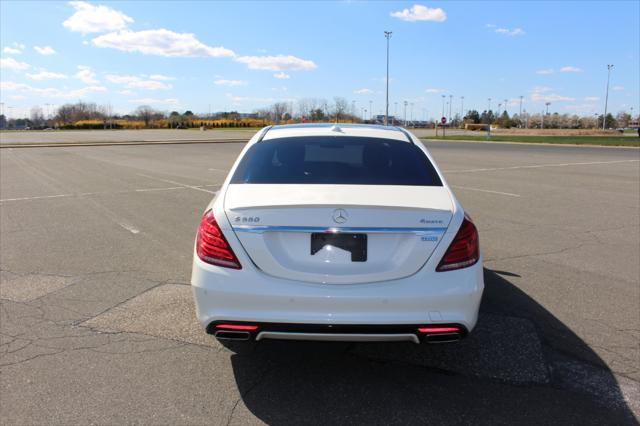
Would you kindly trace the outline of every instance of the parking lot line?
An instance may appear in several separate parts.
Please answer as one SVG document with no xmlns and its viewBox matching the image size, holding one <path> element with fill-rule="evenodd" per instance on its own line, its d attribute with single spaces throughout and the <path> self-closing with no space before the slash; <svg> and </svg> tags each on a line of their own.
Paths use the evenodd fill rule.
<svg viewBox="0 0 640 426">
<path fill-rule="evenodd" d="M 635 162 L 640 162 L 640 160 L 634 160 L 624 160 L 606 161 L 586 162 L 564 163 L 557 163 L 541 164 L 517 166 L 500 167 L 490 168 L 462 169 L 464 170 L 444 170 L 445 173 L 468 173 L 490 171 L 510 170 L 539 168 L 552 167 L 560 167 L 573 166 L 590 165 L 613 164 Z"/>
<path fill-rule="evenodd" d="M 144 174 L 138 174 L 138 176 L 140 176 L 159 181 L 172 184 L 175 185 L 179 185 L 183 187 L 205 192 L 212 194 L 216 194 L 216 191 L 211 191 L 203 188 L 199 186 L 195 186 L 182 183 L 166 179 L 159 178 L 151 176 Z"/>
<path fill-rule="evenodd" d="M 488 190 L 484 189 L 468 187 L 463 186 L 449 185 L 453 188 L 465 190 L 482 192 L 495 194 L 513 197 L 521 197 L 519 196 L 521 195 L 512 193 L 497 191 Z"/>
<path fill-rule="evenodd" d="M 24 197 L 0 199 L 0 203 L 7 202 L 27 201 L 58 198 L 73 197 L 83 197 L 95 195 L 121 194 L 145 192 L 167 191 L 174 190 L 193 189 L 207 187 L 216 187 L 219 185 L 202 185 L 200 186 L 189 187 L 183 186 L 164 187 L 158 188 L 142 188 L 130 190 L 94 192 L 76 193 L 72 193 L 49 195 L 40 196 Z M 215 194 L 217 192 L 205 190 L 203 191 Z"/>
</svg>

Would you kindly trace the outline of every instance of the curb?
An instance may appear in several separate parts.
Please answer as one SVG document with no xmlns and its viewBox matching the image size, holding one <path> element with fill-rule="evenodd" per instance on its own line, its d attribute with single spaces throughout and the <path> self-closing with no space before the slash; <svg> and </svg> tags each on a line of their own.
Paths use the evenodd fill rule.
<svg viewBox="0 0 640 426">
<path fill-rule="evenodd" d="M 98 142 L 76 143 L 54 143 L 32 144 L 1 144 L 0 149 L 11 148 L 30 148 L 53 147 L 85 147 L 102 146 L 135 145 L 158 145 L 181 144 L 197 144 L 220 143 L 244 143 L 248 142 L 248 139 L 220 139 L 218 140 L 153 140 L 137 141 L 115 142 Z"/>
</svg>

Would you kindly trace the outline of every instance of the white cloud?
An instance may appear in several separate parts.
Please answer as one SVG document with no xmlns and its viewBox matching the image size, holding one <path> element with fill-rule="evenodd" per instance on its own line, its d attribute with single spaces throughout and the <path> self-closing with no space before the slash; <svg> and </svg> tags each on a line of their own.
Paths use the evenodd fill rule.
<svg viewBox="0 0 640 426">
<path fill-rule="evenodd" d="M 106 76 L 107 81 L 111 82 L 111 83 L 124 85 L 126 88 L 133 89 L 156 90 L 167 90 L 172 88 L 172 85 L 155 80 L 144 80 L 139 77 L 135 76 L 127 75 L 118 75 L 110 74 Z"/>
<path fill-rule="evenodd" d="M 497 26 L 494 24 L 486 24 L 486 27 L 489 28 L 494 28 Z"/>
<path fill-rule="evenodd" d="M 219 79 L 214 81 L 214 85 L 227 86 L 233 87 L 236 86 L 244 86 L 248 84 L 248 81 L 238 80 Z"/>
<path fill-rule="evenodd" d="M 280 71 L 293 70 L 291 71 L 306 70 L 312 70 L 318 67 L 312 60 L 306 60 L 290 55 L 277 55 L 275 56 L 241 56 L 236 58 L 236 61 L 246 64 L 249 69 L 263 70 Z"/>
<path fill-rule="evenodd" d="M 373 93 L 373 90 L 367 88 L 363 88 L 354 91 L 355 94 L 369 94 Z"/>
<path fill-rule="evenodd" d="M 613 91 L 624 91 L 624 86 L 618 85 L 614 86 L 612 88 Z"/>
<path fill-rule="evenodd" d="M 180 103 L 178 99 L 172 98 L 163 99 L 149 98 L 141 98 L 139 99 L 135 99 L 129 100 L 130 103 L 144 105 L 177 105 Z"/>
<path fill-rule="evenodd" d="M 128 96 L 132 96 L 136 95 L 136 93 L 130 90 L 126 89 L 116 92 L 122 95 Z"/>
<path fill-rule="evenodd" d="M 570 97 L 563 96 L 555 94 L 550 94 L 532 93 L 531 98 L 534 102 L 571 102 L 576 100 Z"/>
<path fill-rule="evenodd" d="M 129 24 L 135 22 L 132 18 L 119 11 L 103 5 L 96 5 L 82 1 L 72 1 L 68 3 L 77 10 L 73 15 L 63 22 L 63 26 L 72 31 L 76 32 L 80 32 L 84 34 L 118 30 L 125 28 Z"/>
<path fill-rule="evenodd" d="M 293 98 L 274 98 L 270 97 L 268 98 L 256 97 L 252 97 L 236 96 L 230 93 L 227 93 L 226 96 L 232 101 L 234 105 L 240 105 L 245 103 L 260 104 L 270 104 L 277 101 L 282 102 L 291 102 L 296 100 Z"/>
<path fill-rule="evenodd" d="M 50 72 L 45 70 L 41 70 L 40 72 L 36 74 L 32 74 L 28 73 L 27 77 L 33 80 L 40 81 L 46 80 L 67 79 L 67 75 L 60 73 Z"/>
<path fill-rule="evenodd" d="M 211 47 L 199 41 L 194 34 L 188 33 L 178 33 L 165 29 L 151 29 L 153 30 L 136 31 L 126 30 L 104 34 L 93 39 L 92 42 L 95 46 L 103 48 L 111 48 L 129 52 L 137 52 L 150 55 L 155 55 L 169 57 L 194 57 L 198 56 L 205 57 L 234 57 L 234 52 L 223 47 Z"/>
<path fill-rule="evenodd" d="M 281 79 L 289 79 L 290 77 L 290 75 L 283 72 L 281 72 L 273 75 L 274 78 Z"/>
<path fill-rule="evenodd" d="M 24 44 L 16 42 L 12 42 L 11 46 L 6 46 L 3 50 L 4 53 L 15 55 L 16 54 L 21 54 L 23 50 L 24 50 L 26 46 Z"/>
<path fill-rule="evenodd" d="M 433 88 L 428 88 L 424 91 L 427 93 L 441 93 L 445 91 L 443 89 Z"/>
<path fill-rule="evenodd" d="M 11 54 L 21 54 L 22 52 L 20 49 L 12 47 L 6 46 L 3 50 L 4 53 Z"/>
<path fill-rule="evenodd" d="M 27 99 L 27 97 L 22 95 L 13 95 L 9 97 L 9 98 L 16 101 L 19 101 Z"/>
<path fill-rule="evenodd" d="M 34 46 L 34 50 L 36 50 L 39 54 L 44 55 L 46 56 L 55 54 L 56 52 L 52 47 L 48 46 L 44 46 L 42 47 L 38 46 Z"/>
<path fill-rule="evenodd" d="M 592 102 L 599 101 L 600 98 L 599 97 L 595 97 L 591 96 L 593 97 L 585 97 L 584 100 L 587 101 Z"/>
<path fill-rule="evenodd" d="M 175 80 L 175 77 L 172 77 L 159 74 L 154 74 L 149 76 L 149 79 L 153 80 L 164 81 Z"/>
<path fill-rule="evenodd" d="M 550 68 L 546 69 L 541 69 L 536 71 L 536 74 L 543 75 L 549 75 L 554 73 L 554 70 Z"/>
<path fill-rule="evenodd" d="M 32 93 L 45 97 L 53 98 L 76 99 L 85 97 L 93 93 L 106 92 L 107 88 L 100 86 L 88 86 L 83 88 L 71 90 L 65 89 L 64 90 L 57 88 L 36 88 L 23 83 L 17 83 L 9 81 L 0 82 L 0 89 L 2 90 L 23 92 Z"/>
<path fill-rule="evenodd" d="M 519 28 L 507 29 L 509 28 L 498 28 L 494 30 L 496 33 L 501 34 L 508 36 L 520 36 L 525 34 L 525 32 L 523 29 Z"/>
<path fill-rule="evenodd" d="M 560 67 L 560 72 L 567 73 L 577 73 L 582 72 L 582 69 L 572 66 L 565 66 L 561 68 Z"/>
<path fill-rule="evenodd" d="M 430 21 L 441 22 L 445 21 L 447 17 L 445 12 L 440 8 L 429 8 L 423 5 L 415 4 L 409 9 L 404 9 L 401 11 L 392 12 L 390 15 L 401 20 L 410 22 L 421 21 Z"/>
<path fill-rule="evenodd" d="M 544 93 L 552 91 L 553 89 L 549 87 L 545 86 L 535 86 L 531 91 L 531 93 Z"/>
<path fill-rule="evenodd" d="M 80 65 L 78 67 L 79 71 L 73 76 L 86 84 L 93 85 L 100 83 L 95 77 L 97 75 L 92 71 L 90 67 Z"/>
<path fill-rule="evenodd" d="M 10 81 L 0 81 L 0 89 L 3 90 L 15 90 L 17 91 L 28 90 L 32 87 L 28 85 L 23 83 L 17 83 Z"/>
<path fill-rule="evenodd" d="M 564 96 L 552 93 L 553 89 L 549 87 L 543 86 L 535 86 L 531 91 L 531 97 L 532 101 L 537 102 L 572 102 L 576 100 L 573 98 Z"/>
<path fill-rule="evenodd" d="M 17 71 L 25 70 L 31 67 L 30 66 L 30 65 L 26 63 L 17 61 L 15 59 L 11 58 L 0 58 L 0 68 L 5 69 L 7 69 Z"/>
</svg>

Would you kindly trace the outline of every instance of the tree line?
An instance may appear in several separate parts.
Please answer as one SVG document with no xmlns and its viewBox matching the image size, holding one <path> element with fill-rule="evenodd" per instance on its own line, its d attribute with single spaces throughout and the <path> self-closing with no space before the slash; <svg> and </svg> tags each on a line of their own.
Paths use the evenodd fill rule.
<svg viewBox="0 0 640 426">
<path fill-rule="evenodd" d="M 56 128 L 65 129 L 182 128 L 256 127 L 271 124 L 302 122 L 379 122 L 378 118 L 372 119 L 369 111 L 369 120 L 365 120 L 364 108 L 356 112 L 355 102 L 350 103 L 343 97 L 335 97 L 330 101 L 324 98 L 304 98 L 287 102 L 277 102 L 248 114 L 235 111 L 219 112 L 212 114 L 197 114 L 189 110 L 183 112 L 175 111 L 162 111 L 147 105 L 140 106 L 127 115 L 114 114 L 110 106 L 84 102 L 71 103 L 60 106 L 48 118 L 41 107 L 32 107 L 29 118 L 7 120 L 4 115 L 0 115 L 0 128 L 30 128 L 35 129 Z M 585 129 L 602 127 L 602 119 L 606 120 L 605 128 L 630 127 L 634 122 L 629 113 L 621 112 L 614 116 L 610 113 L 605 116 L 580 116 L 573 114 L 514 114 L 510 116 L 506 110 L 501 112 L 490 110 L 481 111 L 469 110 L 462 118 L 457 114 L 448 125 L 452 127 L 462 127 L 466 124 L 487 124 L 504 128 L 516 127 L 521 128 L 552 128 Z M 433 121 L 408 122 L 409 126 L 434 127 L 437 123 Z"/>
</svg>

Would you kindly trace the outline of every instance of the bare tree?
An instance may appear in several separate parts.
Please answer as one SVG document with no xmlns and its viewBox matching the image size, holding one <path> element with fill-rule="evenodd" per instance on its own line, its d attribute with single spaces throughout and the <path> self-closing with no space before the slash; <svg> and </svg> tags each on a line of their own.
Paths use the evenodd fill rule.
<svg viewBox="0 0 640 426">
<path fill-rule="evenodd" d="M 140 105 L 135 111 L 135 115 L 136 115 L 145 122 L 145 127 L 149 127 L 151 120 L 156 114 L 156 112 L 151 106 L 147 105 Z"/>
<path fill-rule="evenodd" d="M 288 103 L 284 102 L 277 102 L 272 105 L 271 109 L 273 114 L 275 123 L 280 123 L 281 120 L 285 113 L 287 113 L 288 109 Z"/>
<path fill-rule="evenodd" d="M 36 127 L 40 127 L 44 124 L 45 120 L 44 114 L 42 108 L 38 106 L 34 106 L 33 108 L 32 106 L 30 113 L 30 117 L 32 124 Z"/>
<path fill-rule="evenodd" d="M 341 97 L 334 97 L 334 101 L 333 114 L 336 121 L 338 121 L 346 116 L 349 106 L 348 102 L 345 98 Z"/>
</svg>

